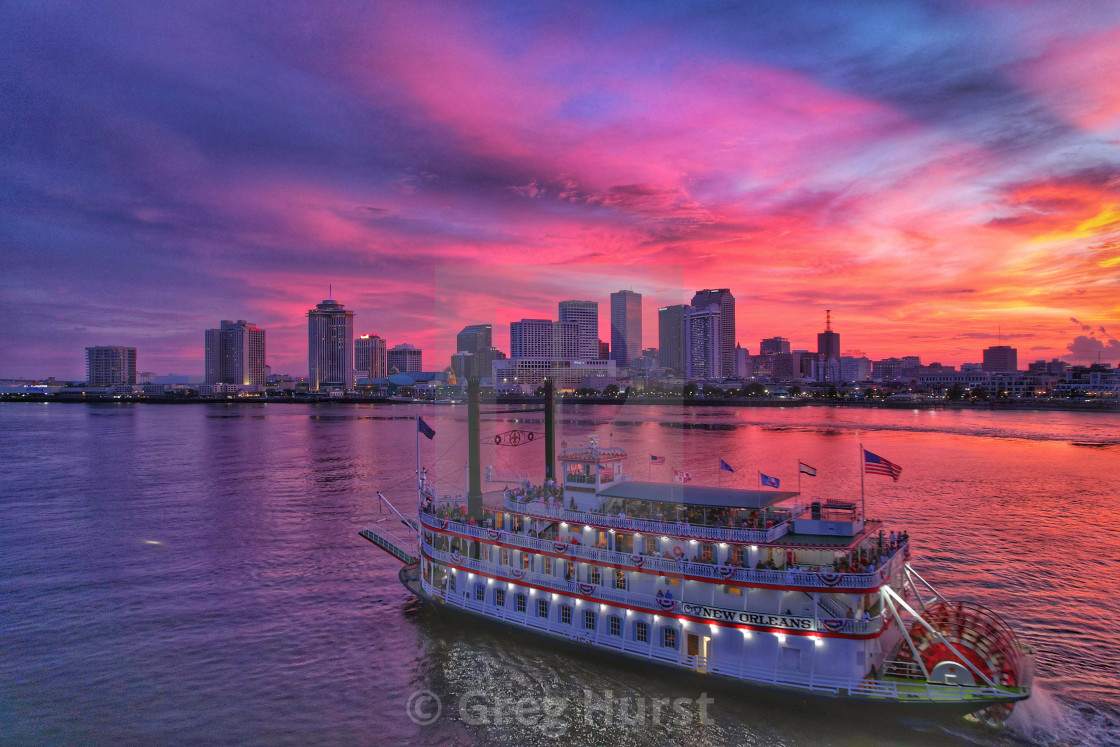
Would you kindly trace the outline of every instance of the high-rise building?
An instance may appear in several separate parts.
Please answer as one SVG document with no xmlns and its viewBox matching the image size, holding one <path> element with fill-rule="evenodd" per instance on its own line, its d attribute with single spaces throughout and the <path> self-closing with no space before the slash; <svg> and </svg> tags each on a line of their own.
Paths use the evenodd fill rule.
<svg viewBox="0 0 1120 747">
<path fill-rule="evenodd" d="M 95 346 L 86 348 L 87 385 L 101 387 L 136 384 L 136 348 L 119 346 Z"/>
<path fill-rule="evenodd" d="M 265 331 L 244 320 L 231 321 L 221 320 L 219 328 L 206 330 L 204 335 L 205 347 L 205 383 L 209 385 L 217 384 L 262 387 L 266 384 L 265 357 Z"/>
<path fill-rule="evenodd" d="M 314 391 L 324 388 L 335 388 L 352 389 L 354 384 L 353 311 L 346 310 L 343 305 L 329 298 L 308 311 L 309 329 L 309 388 Z"/>
<path fill-rule="evenodd" d="M 1017 361 L 1017 349 L 1009 346 L 1001 345 L 987 348 L 983 350 L 983 357 L 982 370 L 986 372 L 1014 372 L 1018 370 Z"/>
<path fill-rule="evenodd" d="M 719 369 L 710 376 L 714 378 L 724 378 L 732 376 L 734 372 L 734 352 L 736 341 L 735 306 L 735 298 L 729 289 L 705 289 L 697 292 L 693 297 L 691 305 L 694 309 L 705 309 L 713 304 L 719 307 L 721 318 L 720 336 L 721 354 Z"/>
<path fill-rule="evenodd" d="M 395 346 L 387 351 L 387 365 L 389 369 L 396 369 L 399 373 L 422 372 L 422 350 L 410 344 L 403 343 Z"/>
<path fill-rule="evenodd" d="M 779 354 L 787 354 L 791 352 L 790 342 L 787 338 L 781 337 L 774 337 L 761 340 L 759 352 L 760 355 Z"/>
<path fill-rule="evenodd" d="M 464 327 L 457 335 L 456 344 L 456 352 L 465 352 L 473 354 L 492 346 L 492 324 L 477 324 Z"/>
<path fill-rule="evenodd" d="M 822 359 L 831 360 L 837 360 L 840 356 L 840 338 L 839 334 L 831 330 L 831 323 L 830 310 L 826 310 L 826 330 L 818 335 L 818 357 Z"/>
<path fill-rule="evenodd" d="M 465 378 L 472 377 L 491 378 L 494 361 L 507 359 L 505 353 L 495 347 L 491 346 L 480 350 L 476 353 L 461 351 L 453 355 L 451 359 L 451 366 L 456 375 Z"/>
<path fill-rule="evenodd" d="M 688 307 L 685 314 L 685 376 L 689 378 L 708 379 L 723 378 L 721 372 L 722 350 L 722 335 L 721 312 L 718 304 L 713 304 L 701 309 Z"/>
<path fill-rule="evenodd" d="M 659 308 L 658 314 L 659 328 L 658 332 L 659 340 L 659 364 L 663 367 L 671 370 L 678 374 L 682 374 L 685 369 L 685 341 L 684 323 L 685 313 L 688 307 L 682 304 Z"/>
<path fill-rule="evenodd" d="M 354 369 L 369 378 L 385 378 L 387 374 L 387 348 L 385 340 L 376 334 L 366 334 L 358 337 L 354 342 Z"/>
<path fill-rule="evenodd" d="M 567 300 L 559 302 L 559 322 L 574 322 L 578 327 L 577 359 L 586 360 L 597 360 L 599 355 L 598 336 L 598 303 L 594 301 Z"/>
<path fill-rule="evenodd" d="M 598 360 L 603 360 L 605 361 L 610 359 L 610 343 L 600 340 L 598 342 L 599 353 Z"/>
<path fill-rule="evenodd" d="M 621 367 L 629 366 L 630 361 L 640 356 L 642 344 L 642 295 L 630 290 L 621 290 L 610 295 L 611 319 L 610 357 Z"/>
<path fill-rule="evenodd" d="M 548 358 L 570 360 L 579 360 L 579 328 L 576 322 L 556 322 L 545 319 L 524 319 L 510 324 L 510 359 L 533 358 Z"/>
</svg>

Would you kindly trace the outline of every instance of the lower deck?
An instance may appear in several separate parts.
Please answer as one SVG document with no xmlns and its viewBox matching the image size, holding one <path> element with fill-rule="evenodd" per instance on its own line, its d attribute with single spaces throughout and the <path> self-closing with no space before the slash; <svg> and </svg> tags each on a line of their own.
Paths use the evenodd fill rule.
<svg viewBox="0 0 1120 747">
<path fill-rule="evenodd" d="M 769 687 L 788 689 L 828 697 L 892 703 L 936 704 L 959 707 L 966 713 L 996 703 L 1020 700 L 1028 695 L 1021 689 L 936 684 L 902 678 L 867 676 L 868 667 L 883 659 L 883 646 L 890 646 L 890 640 L 851 640 L 769 633 L 717 626 L 577 599 L 559 592 L 544 592 L 508 581 L 481 578 L 468 573 L 451 571 L 425 557 L 414 584 L 407 584 L 418 596 L 518 628 L 570 642 L 579 646 L 607 650 L 652 663 Z"/>
</svg>

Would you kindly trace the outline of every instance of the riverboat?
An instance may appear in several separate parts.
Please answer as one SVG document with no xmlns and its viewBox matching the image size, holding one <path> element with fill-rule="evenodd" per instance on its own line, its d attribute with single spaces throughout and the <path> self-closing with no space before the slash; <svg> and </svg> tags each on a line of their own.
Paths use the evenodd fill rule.
<svg viewBox="0 0 1120 747">
<path fill-rule="evenodd" d="M 864 516 L 861 503 L 841 499 L 805 500 L 798 491 L 754 490 L 635 480 L 626 470 L 627 452 L 591 437 L 586 444 L 560 451 L 556 473 L 551 455 L 551 407 L 546 414 L 546 474 L 540 484 L 522 483 L 482 493 L 478 470 L 477 394 L 467 402 L 472 444 L 467 494 L 439 495 L 417 462 L 418 519 L 407 518 L 389 503 L 408 531 L 404 541 L 380 524 L 360 533 L 405 563 L 400 579 L 416 596 L 441 608 L 469 613 L 515 628 L 669 667 L 759 686 L 852 702 L 1005 719 L 1015 703 L 1030 697 L 1034 655 L 996 613 L 971 602 L 946 599 L 910 566 L 910 535 Z"/>
</svg>

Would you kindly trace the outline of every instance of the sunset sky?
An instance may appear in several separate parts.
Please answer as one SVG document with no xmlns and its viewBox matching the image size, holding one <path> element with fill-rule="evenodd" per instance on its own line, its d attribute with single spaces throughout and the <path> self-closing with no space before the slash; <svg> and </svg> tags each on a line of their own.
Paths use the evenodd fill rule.
<svg viewBox="0 0 1120 747">
<path fill-rule="evenodd" d="M 730 287 L 737 298 L 738 341 L 755 353 L 760 338 L 782 334 L 797 348 L 813 348 L 828 307 L 845 350 L 880 357 L 913 354 L 944 363 L 975 362 L 998 335 L 1019 349 L 1020 364 L 1040 358 L 1118 362 L 1120 351 L 1120 2 L 896 2 L 668 3 L 8 3 L 0 11 L 0 376 L 83 377 L 85 345 L 135 345 L 143 371 L 201 374 L 204 330 L 222 319 L 248 319 L 264 327 L 273 371 L 307 375 L 306 311 L 329 293 L 357 313 L 355 330 L 423 347 L 425 368 L 444 368 L 463 324 L 493 322 L 496 344 L 508 352 L 508 321 L 530 316 L 555 318 L 557 300 L 599 300 L 602 338 L 609 339 L 609 292 L 630 287 L 645 295 L 645 346 L 657 345 L 657 306 L 688 301 L 697 288 Z"/>
</svg>

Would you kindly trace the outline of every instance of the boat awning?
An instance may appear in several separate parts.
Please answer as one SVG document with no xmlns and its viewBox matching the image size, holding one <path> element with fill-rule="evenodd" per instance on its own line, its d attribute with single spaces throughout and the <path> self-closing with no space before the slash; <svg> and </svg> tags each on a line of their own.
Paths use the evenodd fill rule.
<svg viewBox="0 0 1120 747">
<path fill-rule="evenodd" d="M 619 499 L 725 508 L 762 509 L 779 502 L 798 496 L 798 492 L 771 490 L 749 490 L 674 483 L 665 483 L 634 481 L 623 481 L 599 491 L 598 496 Z"/>
</svg>

